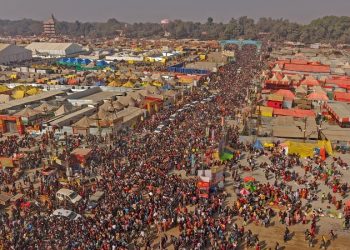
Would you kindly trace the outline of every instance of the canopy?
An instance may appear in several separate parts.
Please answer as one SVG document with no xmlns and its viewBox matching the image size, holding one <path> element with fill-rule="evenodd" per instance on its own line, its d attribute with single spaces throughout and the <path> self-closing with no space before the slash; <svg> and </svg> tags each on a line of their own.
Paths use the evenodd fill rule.
<svg viewBox="0 0 350 250">
<path fill-rule="evenodd" d="M 246 182 L 254 182 L 255 180 L 255 178 L 251 176 L 248 176 L 243 179 L 245 183 Z"/>
<path fill-rule="evenodd" d="M 317 101 L 328 101 L 329 99 L 326 94 L 322 93 L 319 93 L 316 92 L 309 94 L 307 97 L 308 100 Z"/>
<path fill-rule="evenodd" d="M 16 99 L 20 99 L 24 98 L 25 94 L 25 91 L 21 90 L 18 90 L 14 92 L 12 96 L 12 98 Z"/>
<path fill-rule="evenodd" d="M 98 61 L 97 60 L 96 66 L 103 67 L 108 65 L 108 63 L 106 61 L 102 60 Z"/>
<path fill-rule="evenodd" d="M 10 89 L 8 87 L 4 85 L 0 85 L 0 93 L 8 91 Z"/>
<path fill-rule="evenodd" d="M 253 146 L 254 149 L 263 150 L 263 146 L 261 142 L 259 141 L 261 140 L 257 140 Z"/>
<path fill-rule="evenodd" d="M 247 189 L 243 188 L 240 192 L 241 195 L 246 196 L 250 194 L 250 193 Z"/>
<path fill-rule="evenodd" d="M 133 88 L 134 86 L 134 84 L 130 81 L 129 81 L 122 86 L 128 88 Z"/>
<path fill-rule="evenodd" d="M 345 206 L 348 207 L 350 207 L 350 200 L 349 200 L 345 202 Z"/>
</svg>

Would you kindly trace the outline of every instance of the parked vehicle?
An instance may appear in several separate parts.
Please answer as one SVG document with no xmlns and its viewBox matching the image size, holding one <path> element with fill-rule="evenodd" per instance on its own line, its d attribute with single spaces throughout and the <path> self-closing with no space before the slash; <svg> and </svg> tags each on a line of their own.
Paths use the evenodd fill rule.
<svg viewBox="0 0 350 250">
<path fill-rule="evenodd" d="M 65 218 L 71 220 L 77 220 L 82 218 L 82 216 L 81 215 L 74 212 L 74 211 L 63 209 L 58 209 L 54 211 L 51 215 L 52 217 L 56 216 Z"/>
<path fill-rule="evenodd" d="M 96 191 L 95 193 L 91 195 L 88 202 L 87 209 L 90 210 L 96 208 L 100 202 L 103 198 L 105 194 L 103 191 Z"/>
<path fill-rule="evenodd" d="M 67 200 L 68 201 L 73 204 L 77 204 L 82 198 L 81 196 L 74 191 L 69 189 L 68 189 L 63 188 L 56 192 L 56 198 L 61 201 Z"/>
</svg>

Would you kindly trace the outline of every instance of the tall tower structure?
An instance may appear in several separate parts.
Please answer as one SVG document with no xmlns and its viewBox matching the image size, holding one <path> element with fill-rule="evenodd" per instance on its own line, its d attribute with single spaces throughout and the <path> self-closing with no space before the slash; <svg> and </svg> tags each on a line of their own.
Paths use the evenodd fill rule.
<svg viewBox="0 0 350 250">
<path fill-rule="evenodd" d="M 56 34 L 56 21 L 53 15 L 51 15 L 51 18 L 46 21 L 43 22 L 43 30 L 44 30 L 43 34 L 47 36 L 55 36 Z"/>
</svg>

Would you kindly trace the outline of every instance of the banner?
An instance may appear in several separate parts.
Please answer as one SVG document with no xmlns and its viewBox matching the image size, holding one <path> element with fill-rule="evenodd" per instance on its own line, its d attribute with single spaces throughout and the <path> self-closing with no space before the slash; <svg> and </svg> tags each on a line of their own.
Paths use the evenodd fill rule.
<svg viewBox="0 0 350 250">
<path fill-rule="evenodd" d="M 209 182 L 198 181 L 197 184 L 197 188 L 200 189 L 209 189 L 210 185 Z"/>
</svg>

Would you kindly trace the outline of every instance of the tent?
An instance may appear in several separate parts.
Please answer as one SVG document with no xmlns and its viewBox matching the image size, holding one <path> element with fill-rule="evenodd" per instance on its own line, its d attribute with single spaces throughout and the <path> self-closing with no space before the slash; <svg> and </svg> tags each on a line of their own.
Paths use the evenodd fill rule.
<svg viewBox="0 0 350 250">
<path fill-rule="evenodd" d="M 233 154 L 225 151 L 221 154 L 220 153 L 220 157 L 219 155 L 221 161 L 225 161 L 233 159 Z"/>
<path fill-rule="evenodd" d="M 21 90 L 18 90 L 14 92 L 12 96 L 12 98 L 16 99 L 20 99 L 24 98 L 25 94 L 25 91 Z"/>
<path fill-rule="evenodd" d="M 329 99 L 327 95 L 323 93 L 319 93 L 316 92 L 309 94 L 307 97 L 308 100 L 317 101 L 328 101 Z"/>
<path fill-rule="evenodd" d="M 73 111 L 73 107 L 70 103 L 70 105 L 68 104 L 64 104 L 60 106 L 55 112 L 55 116 L 59 116 L 70 112 Z"/>
<path fill-rule="evenodd" d="M 104 67 L 108 65 L 108 63 L 106 61 L 102 60 L 98 61 L 97 60 L 96 66 L 100 67 Z"/>
<path fill-rule="evenodd" d="M 86 116 L 85 116 L 78 121 L 71 126 L 73 127 L 86 129 L 89 128 L 91 126 L 95 126 L 95 127 L 97 126 L 97 122 L 93 119 Z"/>
<path fill-rule="evenodd" d="M 123 84 L 123 87 L 129 88 L 133 88 L 134 86 L 134 84 L 130 81 L 126 82 L 128 83 Z"/>
<path fill-rule="evenodd" d="M 41 112 L 53 111 L 51 110 L 55 109 L 55 107 L 51 105 L 46 102 L 43 103 L 39 106 L 34 109 Z"/>
<path fill-rule="evenodd" d="M 81 63 L 82 64 L 83 64 L 87 65 L 91 63 L 91 60 L 89 59 L 83 59 Z"/>
<path fill-rule="evenodd" d="M 0 103 L 6 103 L 12 100 L 12 99 L 9 95 L 1 94 L 0 95 Z"/>
<path fill-rule="evenodd" d="M 35 115 L 41 114 L 41 112 L 37 110 L 33 109 L 29 107 L 27 107 L 22 110 L 14 114 L 17 116 L 26 117 L 30 118 L 29 117 L 37 116 Z"/>
<path fill-rule="evenodd" d="M 256 140 L 255 144 L 253 146 L 254 149 L 257 150 L 263 150 L 264 148 L 260 140 Z"/>
<path fill-rule="evenodd" d="M 324 148 L 328 155 L 333 155 L 332 147 L 329 141 L 318 141 L 316 145 L 316 143 L 305 143 L 299 142 L 287 141 L 285 143 L 288 148 L 288 154 L 298 154 L 302 157 L 313 157 L 315 154 L 315 149 L 317 148 L 321 149 Z"/>
</svg>

